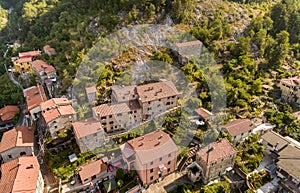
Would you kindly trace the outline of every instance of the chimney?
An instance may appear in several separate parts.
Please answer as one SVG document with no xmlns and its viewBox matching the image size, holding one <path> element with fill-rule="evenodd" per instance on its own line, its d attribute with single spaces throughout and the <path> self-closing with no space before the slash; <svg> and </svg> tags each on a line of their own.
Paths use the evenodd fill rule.
<svg viewBox="0 0 300 193">
<path fill-rule="evenodd" d="M 21 162 L 19 160 L 17 164 L 19 167 L 21 164 Z"/>
<path fill-rule="evenodd" d="M 274 150 L 277 150 L 277 148 L 279 144 L 279 143 L 278 141 L 274 147 Z"/>
<path fill-rule="evenodd" d="M 162 134 L 161 134 L 158 139 L 160 139 L 164 136 Z"/>
<path fill-rule="evenodd" d="M 160 140 L 159 139 L 155 145 L 156 146 L 158 146 L 160 144 Z"/>
<path fill-rule="evenodd" d="M 30 164 L 29 168 L 34 168 L 34 164 Z"/>
<path fill-rule="evenodd" d="M 139 145 L 140 146 L 138 147 L 143 146 L 143 142 L 142 141 Z"/>
</svg>

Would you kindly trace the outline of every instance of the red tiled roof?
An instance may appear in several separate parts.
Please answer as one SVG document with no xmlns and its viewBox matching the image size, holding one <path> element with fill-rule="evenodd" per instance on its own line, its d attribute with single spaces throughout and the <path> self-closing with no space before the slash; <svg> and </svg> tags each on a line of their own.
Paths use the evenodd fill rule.
<svg viewBox="0 0 300 193">
<path fill-rule="evenodd" d="M 194 40 L 196 41 L 182 42 L 184 43 L 178 43 L 175 45 L 179 48 L 188 46 L 201 45 L 202 45 L 202 42 L 198 40 Z"/>
<path fill-rule="evenodd" d="M 285 84 L 291 86 L 300 86 L 300 76 L 296 76 L 291 78 L 281 79 L 280 81 Z"/>
<path fill-rule="evenodd" d="M 78 121 L 73 123 L 74 132 L 77 138 L 79 139 L 85 136 L 91 135 L 92 134 L 103 131 L 103 129 L 100 122 L 99 122 L 93 118 L 89 118 L 89 119 Z"/>
<path fill-rule="evenodd" d="M 224 125 L 223 126 L 224 129 L 233 137 L 249 131 L 255 128 L 256 126 L 250 121 L 252 120 L 246 119 L 236 119 L 238 120 L 234 120 Z"/>
<path fill-rule="evenodd" d="M 42 115 L 44 118 L 46 123 L 48 123 L 52 121 L 53 120 L 54 120 L 59 117 L 62 116 L 72 115 L 76 113 L 72 106 L 71 105 L 68 105 L 64 106 L 58 106 L 54 108 L 52 108 L 49 110 L 44 111 L 43 110 Z"/>
<path fill-rule="evenodd" d="M 110 115 L 114 115 L 120 113 L 125 113 L 131 111 L 126 103 L 117 103 L 115 104 L 103 104 L 93 108 L 93 110 L 98 117 L 106 116 Z"/>
<path fill-rule="evenodd" d="M 50 52 L 53 56 L 54 55 L 56 54 L 54 47 L 53 49 L 50 45 L 46 45 L 43 47 L 44 51 Z"/>
<path fill-rule="evenodd" d="M 138 95 L 139 95 L 139 99 L 142 103 L 150 101 L 154 101 L 160 99 L 177 95 L 179 94 L 174 84 L 170 81 L 164 81 L 162 82 L 152 83 L 139 86 L 136 87 Z"/>
<path fill-rule="evenodd" d="M 96 93 L 97 91 L 96 87 L 94 86 L 90 87 L 87 87 L 86 90 L 87 95 L 88 94 L 92 93 Z"/>
<path fill-rule="evenodd" d="M 39 173 L 39 164 L 36 157 L 32 156 L 29 156 L 25 157 L 21 157 L 19 158 L 3 164 L 1 165 L 2 175 L 0 179 L 0 192 L 3 193 L 14 192 L 31 193 L 35 193 L 36 191 L 37 181 Z"/>
<path fill-rule="evenodd" d="M 47 100 L 44 90 L 42 85 L 37 85 L 39 86 L 34 86 L 23 90 L 23 93 L 27 103 L 27 107 L 29 111 L 34 108 L 38 106 L 43 102 Z"/>
<path fill-rule="evenodd" d="M 3 121 L 7 121 L 13 119 L 16 113 L 20 111 L 18 107 L 18 106 L 9 105 L 7 106 L 6 106 L 0 109 L 0 119 Z"/>
<path fill-rule="evenodd" d="M 48 108 L 50 109 L 52 107 L 57 106 L 70 105 L 71 103 L 71 101 L 66 98 L 53 98 L 51 99 L 50 99 L 42 103 L 41 104 L 41 110 L 43 111 L 48 109 Z"/>
<path fill-rule="evenodd" d="M 219 141 L 214 142 L 207 146 L 197 152 L 197 156 L 199 156 L 204 162 L 206 165 L 207 157 L 208 156 L 208 164 L 209 164 L 216 161 L 226 157 L 228 157 L 237 153 L 237 151 L 226 138 L 224 138 Z M 209 155 L 209 157 L 208 155 L 208 151 L 210 148 Z"/>
<path fill-rule="evenodd" d="M 90 178 L 95 175 L 98 175 L 102 173 L 107 171 L 107 167 L 105 163 L 101 160 L 97 160 L 84 166 L 80 166 L 79 169 L 79 175 L 83 183 L 85 181 L 83 180 Z"/>
<path fill-rule="evenodd" d="M 41 55 L 41 51 L 28 51 L 30 52 L 25 52 L 19 53 L 19 58 L 28 57 L 33 57 Z"/>
<path fill-rule="evenodd" d="M 127 144 L 123 150 L 123 152 L 126 151 L 127 153 L 133 150 L 141 162 L 143 164 L 150 163 L 150 162 L 159 158 L 163 156 L 163 155 L 167 155 L 171 153 L 177 152 L 178 150 L 177 146 L 168 134 L 160 130 L 159 130 L 152 132 L 145 135 L 128 141 Z"/>
<path fill-rule="evenodd" d="M 44 72 L 46 73 L 50 73 L 55 72 L 55 68 L 51 65 L 50 65 L 45 62 L 41 60 L 34 60 L 36 61 L 32 61 L 31 64 L 34 69 L 38 72 L 46 71 Z"/>
<path fill-rule="evenodd" d="M 21 58 L 15 61 L 15 62 L 20 63 L 27 63 L 32 61 L 32 57 L 24 57 L 26 58 Z"/>
<path fill-rule="evenodd" d="M 21 126 L 12 129 L 8 131 L 4 132 L 0 145 L 0 152 L 4 152 L 15 147 L 26 146 L 33 146 L 34 140 L 34 130 L 32 129 L 30 129 L 30 127 Z"/>
<path fill-rule="evenodd" d="M 199 108 L 195 110 L 197 114 L 203 118 L 203 119 L 207 119 L 206 118 L 213 115 L 212 113 L 207 110 L 203 108 Z"/>
</svg>

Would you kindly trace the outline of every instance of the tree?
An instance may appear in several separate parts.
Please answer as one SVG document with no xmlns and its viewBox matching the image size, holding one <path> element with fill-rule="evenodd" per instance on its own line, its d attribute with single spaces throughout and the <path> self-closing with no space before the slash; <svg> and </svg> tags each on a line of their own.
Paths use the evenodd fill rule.
<svg viewBox="0 0 300 193">
<path fill-rule="evenodd" d="M 276 37 L 275 44 L 271 45 L 267 45 L 270 46 L 269 50 L 267 51 L 265 55 L 271 68 L 278 68 L 285 60 L 289 52 L 290 45 L 289 44 L 289 33 L 286 31 L 282 31 L 276 35 Z"/>
<path fill-rule="evenodd" d="M 116 173 L 116 179 L 119 180 L 124 180 L 125 174 L 124 175 L 124 170 L 121 168 L 117 168 Z"/>
<path fill-rule="evenodd" d="M 122 187 L 124 185 L 124 181 L 120 179 L 120 180 L 117 181 L 117 183 L 118 187 Z"/>
<path fill-rule="evenodd" d="M 212 183 L 214 184 L 204 186 L 203 188 L 203 192 L 206 193 L 230 193 L 231 191 L 229 184 L 226 182 L 218 182 L 216 183 Z"/>
</svg>

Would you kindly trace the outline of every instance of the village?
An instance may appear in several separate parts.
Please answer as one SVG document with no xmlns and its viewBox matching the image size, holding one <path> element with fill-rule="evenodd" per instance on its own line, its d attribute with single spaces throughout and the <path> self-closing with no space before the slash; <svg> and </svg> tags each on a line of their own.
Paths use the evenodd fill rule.
<svg viewBox="0 0 300 193">
<path fill-rule="evenodd" d="M 31 190 L 39 193 L 46 192 L 166 192 L 175 191 L 179 184 L 190 184 L 201 189 L 204 185 L 218 183 L 227 183 L 233 191 L 246 192 L 300 192 L 300 143 L 291 137 L 285 137 L 273 131 L 276 125 L 269 123 L 267 118 L 249 118 L 236 116 L 222 125 L 216 140 L 204 145 L 196 134 L 187 148 L 183 149 L 177 147 L 172 137 L 172 132 L 162 129 L 154 129 L 147 133 L 139 134 L 133 133 L 134 129 L 149 123 L 156 117 L 164 113 L 176 112 L 181 107 L 178 103 L 181 94 L 171 81 L 163 80 L 156 82 L 130 86 L 116 85 L 112 87 L 111 102 L 98 105 L 92 108 L 92 116 L 79 121 L 73 99 L 66 96 L 57 97 L 56 89 L 60 83 L 54 67 L 45 61 L 37 59 L 40 55 L 56 56 L 55 49 L 48 45 L 43 47 L 43 51 L 36 51 L 22 52 L 12 59 L 13 66 L 10 70 L 10 75 L 13 80 L 18 76 L 23 78 L 25 88 L 21 85 L 26 105 L 21 107 L 8 105 L 0 110 L 0 119 L 2 138 L 0 144 L 1 165 L 0 192 L 19 191 Z M 277 84 L 281 91 L 281 101 L 300 105 L 300 76 L 278 80 Z M 199 130 L 207 130 L 212 122 L 216 120 L 217 115 L 204 108 L 200 107 L 195 109 L 193 119 Z M 181 63 L 186 63 L 189 58 L 180 55 L 183 49 L 203 45 L 200 41 L 177 44 Z M 85 88 L 86 100 L 93 104 L 97 99 L 97 86 Z M 35 77 L 33 85 L 30 77 Z M 265 85 L 264 89 L 269 90 L 269 86 Z"/>
</svg>

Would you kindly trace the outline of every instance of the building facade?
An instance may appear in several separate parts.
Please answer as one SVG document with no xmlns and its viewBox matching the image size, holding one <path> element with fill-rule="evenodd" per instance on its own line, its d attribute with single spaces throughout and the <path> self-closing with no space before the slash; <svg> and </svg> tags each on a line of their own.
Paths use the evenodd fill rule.
<svg viewBox="0 0 300 193">
<path fill-rule="evenodd" d="M 59 133 L 63 132 L 67 129 L 71 128 L 71 124 L 77 120 L 77 116 L 75 111 L 71 105 L 71 101 L 66 98 L 53 98 L 41 104 L 42 115 L 45 123 L 47 126 L 47 128 L 53 138 L 54 138 L 58 137 Z"/>
<path fill-rule="evenodd" d="M 173 141 L 168 134 L 160 130 L 158 130 L 139 137 L 131 140 L 122 145 L 121 148 L 123 159 L 127 165 L 128 170 L 135 170 L 139 176 L 143 184 L 148 184 L 161 179 L 165 176 L 175 171 L 176 167 L 177 153 L 178 149 L 176 145 Z"/>
<path fill-rule="evenodd" d="M 205 184 L 217 178 L 226 173 L 226 169 L 233 168 L 235 161 L 237 151 L 226 138 L 224 138 L 220 140 L 210 144 L 197 152 L 196 157 L 196 161 L 202 169 L 202 179 Z"/>
<path fill-rule="evenodd" d="M 25 193 L 44 193 L 44 181 L 41 173 L 39 164 L 37 158 L 33 156 L 29 156 L 27 157 L 21 157 L 8 162 L 1 165 L 0 186 L 0 192 L 7 193 L 16 193 L 20 192 Z"/>
<path fill-rule="evenodd" d="M 17 113 L 21 111 L 20 110 L 18 106 L 9 105 L 0 109 L 0 132 L 8 129 L 13 127 L 14 125 L 14 118 Z"/>
<path fill-rule="evenodd" d="M 292 104 L 300 105 L 300 76 L 297 76 L 295 77 L 283 79 L 280 80 L 279 86 L 281 90 L 281 98 L 284 102 L 288 102 Z"/>
<path fill-rule="evenodd" d="M 14 159 L 24 156 L 30 156 L 34 155 L 34 151 L 33 147 L 34 143 L 34 130 L 30 127 L 21 126 L 16 128 L 15 128 L 8 131 L 4 132 L 0 145 L 0 151 L 1 159 L 3 162 L 7 162 Z"/>
<path fill-rule="evenodd" d="M 76 141 L 81 153 L 84 153 L 95 150 L 95 149 L 103 146 L 105 141 L 105 134 L 100 122 L 96 120 L 93 118 L 83 120 L 72 123 Z"/>
<path fill-rule="evenodd" d="M 51 65 L 50 65 L 45 62 L 41 60 L 36 60 L 31 62 L 30 63 L 32 68 L 36 74 L 38 78 L 37 79 L 39 83 L 44 83 L 46 79 L 55 79 L 55 81 L 57 77 L 55 68 Z"/>
<path fill-rule="evenodd" d="M 222 127 L 232 138 L 232 142 L 235 143 L 242 140 L 252 134 L 253 134 L 253 131 L 256 127 L 252 122 L 250 119 L 238 119 L 236 120 L 230 121 L 230 122 L 222 126 Z"/>
<path fill-rule="evenodd" d="M 101 160 L 97 160 L 83 166 L 80 166 L 78 169 L 79 176 L 83 185 L 90 182 L 91 181 L 96 179 L 99 180 L 103 179 L 109 176 L 108 168 L 107 167 L 107 163 L 103 160 L 105 159 L 99 159 Z"/>
<path fill-rule="evenodd" d="M 30 87 L 26 89 L 23 90 L 23 94 L 27 104 L 27 110 L 29 114 L 29 117 L 33 120 L 39 117 L 41 110 L 40 104 L 43 102 L 45 102 L 47 99 L 42 85 L 38 84 L 37 86 Z"/>
</svg>

